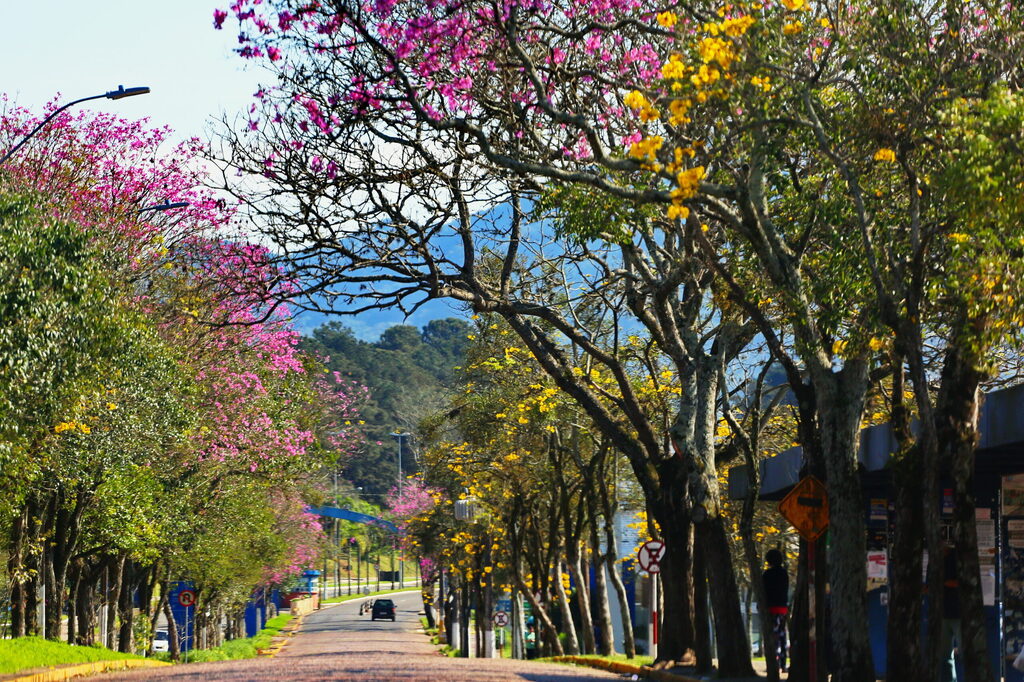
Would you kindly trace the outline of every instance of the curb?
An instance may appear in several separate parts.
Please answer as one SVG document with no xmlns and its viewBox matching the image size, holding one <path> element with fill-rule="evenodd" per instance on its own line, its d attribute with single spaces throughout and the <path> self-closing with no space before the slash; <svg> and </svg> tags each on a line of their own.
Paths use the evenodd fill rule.
<svg viewBox="0 0 1024 682">
<path fill-rule="evenodd" d="M 615 661 L 577 656 L 554 656 L 548 660 L 607 670 L 619 674 L 631 674 L 662 682 L 702 682 L 694 678 L 688 677 L 653 668 L 649 666 L 641 666 Z"/>
<path fill-rule="evenodd" d="M 7 679 L 7 682 L 60 682 L 71 678 L 107 672 L 134 668 L 157 667 L 163 667 L 173 665 L 166 662 L 144 659 L 127 659 L 123 660 L 101 661 L 91 663 L 70 665 L 41 672 Z"/>
</svg>

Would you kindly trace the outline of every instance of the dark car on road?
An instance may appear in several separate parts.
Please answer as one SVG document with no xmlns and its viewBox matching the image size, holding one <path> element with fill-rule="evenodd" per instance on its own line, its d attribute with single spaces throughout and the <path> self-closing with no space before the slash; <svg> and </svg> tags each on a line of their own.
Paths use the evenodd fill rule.
<svg viewBox="0 0 1024 682">
<path fill-rule="evenodd" d="M 396 618 L 395 603 L 390 599 L 377 599 L 372 603 L 371 620 L 384 619 L 389 619 L 394 622 Z"/>
</svg>

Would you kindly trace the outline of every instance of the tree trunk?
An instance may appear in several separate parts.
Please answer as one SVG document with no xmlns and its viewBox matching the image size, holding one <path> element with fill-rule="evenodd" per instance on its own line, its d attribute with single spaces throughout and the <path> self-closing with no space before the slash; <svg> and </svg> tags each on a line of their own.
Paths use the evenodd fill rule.
<svg viewBox="0 0 1024 682">
<path fill-rule="evenodd" d="M 895 514 L 890 571 L 887 651 L 900 653 L 887 656 L 887 679 L 915 682 L 930 682 L 935 677 L 924 665 L 921 631 L 922 615 L 922 556 L 925 541 L 920 529 L 924 525 L 920 448 L 912 444 L 905 452 L 894 456 L 892 465 L 895 487 Z"/>
<path fill-rule="evenodd" d="M 24 575 L 26 532 L 28 509 L 25 505 L 13 520 L 11 527 L 8 563 L 8 577 L 10 581 L 11 601 L 11 625 L 12 637 L 18 638 L 26 636 L 26 621 L 25 614 L 27 606 L 26 601 L 25 579 Z"/>
<path fill-rule="evenodd" d="M 164 596 L 161 600 L 164 615 L 168 623 L 169 655 L 170 660 L 175 661 L 179 661 L 181 657 L 180 640 L 178 630 L 170 604 L 169 599 Z M 170 580 L 168 578 L 163 581 L 162 588 L 163 595 L 169 595 L 170 591 Z"/>
<path fill-rule="evenodd" d="M 103 595 L 103 602 L 106 606 L 106 640 L 102 645 L 111 650 L 116 648 L 116 623 L 118 599 L 121 587 L 125 559 L 122 555 L 117 557 L 110 557 L 108 561 L 108 574 L 112 579 Z"/>
<path fill-rule="evenodd" d="M 545 640 L 553 642 L 554 655 L 564 655 L 565 652 L 559 639 L 558 632 L 545 608 L 537 599 L 535 595 L 530 589 L 522 580 L 521 571 L 516 571 L 516 579 L 519 589 L 527 599 L 531 606 L 531 611 L 536 622 L 541 624 L 543 631 Z M 540 638 L 538 635 L 537 645 L 540 646 Z"/>
<path fill-rule="evenodd" d="M 77 609 L 77 600 L 79 592 L 79 584 L 82 578 L 82 560 L 75 560 L 69 568 L 69 607 L 67 635 L 67 643 L 73 646 L 76 642 L 77 636 L 77 619 L 76 615 Z"/>
<path fill-rule="evenodd" d="M 833 682 L 874 682 L 875 674 L 869 639 L 866 600 L 866 530 L 864 520 L 864 507 L 857 467 L 858 442 L 864 399 L 867 387 L 867 362 L 848 359 L 840 372 L 813 372 L 819 405 L 818 415 L 821 421 L 822 449 L 826 470 L 830 510 L 829 540 L 830 627 L 834 665 Z"/>
<path fill-rule="evenodd" d="M 694 564 L 692 552 L 693 548 L 692 528 L 689 515 L 685 508 L 685 494 L 678 498 L 653 509 L 665 543 L 665 551 L 661 564 L 661 584 L 667 611 L 663 615 L 658 654 L 659 659 L 669 661 L 684 661 L 692 656 L 695 645 L 693 580 L 691 573 Z"/>
<path fill-rule="evenodd" d="M 119 618 L 120 622 L 118 636 L 118 651 L 125 653 L 132 653 L 134 649 L 133 644 L 134 610 L 133 595 L 135 586 L 136 574 L 133 562 L 125 561 L 123 568 L 123 576 L 118 601 Z"/>
<path fill-rule="evenodd" d="M 711 625 L 711 615 L 708 604 L 707 563 L 705 556 L 705 550 L 702 543 L 694 543 L 693 579 L 693 589 L 696 671 L 702 675 L 708 675 L 714 671 L 714 660 L 712 648 Z"/>
<path fill-rule="evenodd" d="M 742 614 L 737 583 L 735 579 L 730 548 L 722 517 L 718 516 L 695 525 L 697 540 L 703 547 L 710 595 L 715 619 L 715 632 L 719 665 L 719 675 L 723 677 L 742 677 L 755 675 L 751 662 L 751 651 L 746 627 Z"/>
<path fill-rule="evenodd" d="M 74 644 L 81 646 L 92 646 L 96 643 L 95 632 L 96 623 L 95 618 L 95 605 L 94 601 L 96 576 L 94 569 L 85 559 L 79 559 L 79 577 L 73 602 L 74 608 L 69 617 L 76 619 L 76 637 Z"/>
<path fill-rule="evenodd" d="M 965 679 L 981 681 L 993 680 L 993 673 L 988 655 L 978 555 L 974 485 L 975 451 L 979 436 L 980 385 L 985 376 L 979 369 L 982 365 L 979 359 L 954 346 L 947 352 L 942 375 L 942 389 L 938 398 L 936 413 L 939 440 L 943 449 L 941 461 L 948 462 L 953 480 L 954 533 L 962 634 L 959 648 L 964 658 Z"/>
<path fill-rule="evenodd" d="M 589 588 L 585 566 L 579 551 L 575 549 L 567 564 L 569 572 L 576 584 L 576 593 L 579 618 L 579 628 L 582 632 L 582 653 L 587 655 L 596 653 L 596 644 L 592 616 Z"/>
<path fill-rule="evenodd" d="M 608 574 L 616 593 L 623 630 L 624 642 L 624 653 L 628 660 L 634 658 L 636 653 L 632 619 L 628 596 L 621 575 L 619 565 L 618 539 L 616 538 L 614 525 L 616 508 L 606 487 L 599 485 L 599 496 L 601 501 L 606 548 L 605 557 L 605 562 L 608 567 Z"/>
<path fill-rule="evenodd" d="M 594 606 L 597 616 L 597 626 L 600 630 L 600 638 L 598 642 L 598 653 L 603 656 L 608 656 L 615 653 L 614 639 L 608 590 L 607 571 L 615 571 L 615 565 L 608 566 L 606 556 L 601 553 L 597 517 L 593 516 L 591 522 L 591 549 L 592 563 L 595 577 Z"/>
<path fill-rule="evenodd" d="M 567 655 L 580 655 L 579 641 L 572 615 L 569 600 L 561 577 L 564 572 L 564 562 L 560 559 L 556 565 L 556 572 L 554 584 L 562 620 L 562 631 L 565 636 L 565 647 Z"/>
<path fill-rule="evenodd" d="M 157 628 L 158 614 L 162 612 L 165 607 L 168 603 L 168 591 L 162 587 L 160 591 L 160 596 L 149 622 L 148 647 L 148 655 L 152 656 L 153 650 L 153 645 Z M 154 566 L 154 575 L 157 569 Z M 169 636 L 170 639 L 170 630 L 168 630 Z"/>
</svg>

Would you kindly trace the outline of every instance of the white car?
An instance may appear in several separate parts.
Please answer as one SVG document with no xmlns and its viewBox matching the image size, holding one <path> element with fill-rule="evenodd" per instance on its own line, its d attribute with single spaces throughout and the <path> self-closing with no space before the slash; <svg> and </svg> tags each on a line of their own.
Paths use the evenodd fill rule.
<svg viewBox="0 0 1024 682">
<path fill-rule="evenodd" d="M 153 643 L 153 652 L 169 652 L 169 636 L 167 630 L 159 630 L 156 631 Z"/>
</svg>

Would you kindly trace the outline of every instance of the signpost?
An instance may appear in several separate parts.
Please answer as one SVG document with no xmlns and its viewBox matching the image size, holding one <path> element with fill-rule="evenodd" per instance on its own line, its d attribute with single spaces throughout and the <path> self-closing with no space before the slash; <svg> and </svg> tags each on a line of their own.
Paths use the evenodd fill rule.
<svg viewBox="0 0 1024 682">
<path fill-rule="evenodd" d="M 190 633 L 191 621 L 194 617 L 194 610 L 196 602 L 196 592 L 189 582 L 177 582 L 171 594 L 172 600 L 172 609 L 174 604 L 184 612 L 180 622 L 183 631 L 180 640 L 185 662 L 188 662 L 188 654 L 192 647 L 192 637 L 194 637 L 194 630 Z M 189 609 L 193 610 L 191 619 Z"/>
<path fill-rule="evenodd" d="M 496 611 L 493 616 L 493 622 L 496 627 L 504 628 L 508 626 L 509 622 L 509 616 L 507 612 L 503 611 Z"/>
<path fill-rule="evenodd" d="M 660 573 L 660 562 L 664 556 L 665 550 L 665 546 L 663 542 L 655 540 L 651 540 L 644 543 L 638 551 L 637 559 L 639 564 L 643 570 L 651 574 L 655 574 Z"/>
<path fill-rule="evenodd" d="M 808 625 L 809 637 L 809 682 L 817 682 L 816 623 L 815 589 L 816 585 L 816 541 L 827 529 L 829 522 L 829 507 L 827 494 L 824 484 L 814 476 L 807 476 L 800 480 L 779 504 L 779 511 L 786 518 L 808 543 L 808 597 L 809 621 Z"/>
<path fill-rule="evenodd" d="M 644 543 L 638 551 L 637 560 L 641 568 L 651 576 L 650 640 L 650 653 L 656 660 L 658 653 L 658 575 L 660 571 L 660 563 L 665 553 L 665 544 L 657 540 L 651 540 Z"/>
</svg>

